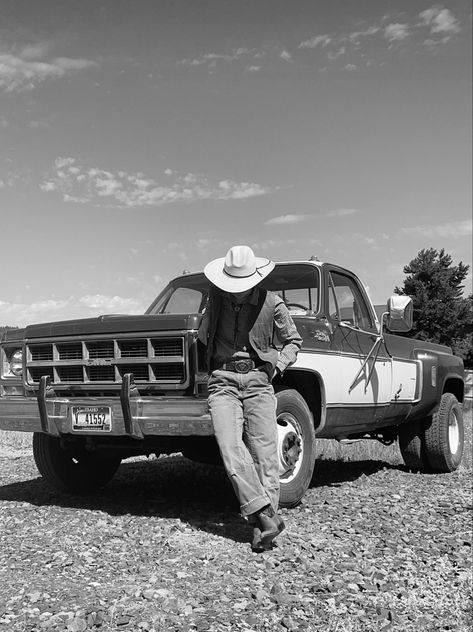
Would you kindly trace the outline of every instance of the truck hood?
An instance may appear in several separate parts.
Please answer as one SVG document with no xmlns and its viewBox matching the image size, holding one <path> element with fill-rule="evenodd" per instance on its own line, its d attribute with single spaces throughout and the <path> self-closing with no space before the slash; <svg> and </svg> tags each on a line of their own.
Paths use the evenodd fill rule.
<svg viewBox="0 0 473 632">
<path fill-rule="evenodd" d="M 51 338 L 66 336 L 116 334 L 123 334 L 141 332 L 194 330 L 198 328 L 201 318 L 200 314 L 172 314 L 167 315 L 105 315 L 93 318 L 63 321 L 30 325 L 22 329 L 7 331 L 6 340 L 22 339 Z"/>
</svg>

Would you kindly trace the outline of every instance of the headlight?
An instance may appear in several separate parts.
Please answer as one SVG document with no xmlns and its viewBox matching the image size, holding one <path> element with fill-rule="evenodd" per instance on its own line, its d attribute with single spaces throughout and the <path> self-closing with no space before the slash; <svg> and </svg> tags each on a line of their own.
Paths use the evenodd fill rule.
<svg viewBox="0 0 473 632">
<path fill-rule="evenodd" d="M 18 377 L 22 376 L 23 364 L 23 353 L 21 349 L 14 352 L 10 358 L 9 362 L 10 366 L 10 372 L 14 375 Z"/>
</svg>

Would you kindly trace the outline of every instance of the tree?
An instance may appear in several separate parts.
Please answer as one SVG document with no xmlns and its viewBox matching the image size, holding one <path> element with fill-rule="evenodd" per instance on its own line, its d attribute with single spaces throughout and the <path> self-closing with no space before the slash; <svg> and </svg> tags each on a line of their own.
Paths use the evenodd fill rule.
<svg viewBox="0 0 473 632">
<path fill-rule="evenodd" d="M 421 250 L 411 262 L 403 268 L 407 275 L 401 288 L 395 287 L 395 293 L 410 295 L 413 299 L 414 323 L 411 335 L 416 338 L 451 346 L 455 352 L 466 360 L 472 360 L 473 304 L 473 295 L 463 298 L 463 283 L 468 273 L 469 267 L 461 262 L 457 265 L 453 265 L 451 256 L 445 253 L 444 248 L 439 251 L 430 248 Z"/>
<path fill-rule="evenodd" d="M 17 329 L 17 327 L 15 326 L 0 326 L 0 339 L 4 332 L 8 330 Z"/>
</svg>

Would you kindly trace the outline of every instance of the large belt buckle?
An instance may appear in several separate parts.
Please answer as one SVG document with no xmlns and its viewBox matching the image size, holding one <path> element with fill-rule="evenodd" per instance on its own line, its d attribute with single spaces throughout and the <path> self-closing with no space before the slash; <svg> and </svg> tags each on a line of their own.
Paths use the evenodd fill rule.
<svg viewBox="0 0 473 632">
<path fill-rule="evenodd" d="M 245 374 L 251 371 L 253 367 L 253 362 L 250 360 L 236 360 L 235 363 L 235 369 L 238 373 L 242 373 Z"/>
</svg>

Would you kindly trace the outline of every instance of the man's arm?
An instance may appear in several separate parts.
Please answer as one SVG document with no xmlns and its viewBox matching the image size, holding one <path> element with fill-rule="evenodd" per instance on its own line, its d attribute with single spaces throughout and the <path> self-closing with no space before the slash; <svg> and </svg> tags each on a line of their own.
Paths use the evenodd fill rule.
<svg viewBox="0 0 473 632">
<path fill-rule="evenodd" d="M 302 345 L 302 339 L 284 302 L 280 297 L 276 295 L 275 310 L 274 315 L 275 333 L 277 338 L 282 345 L 276 367 L 280 374 L 284 372 L 286 368 L 293 364 L 297 360 L 297 355 Z"/>
</svg>

